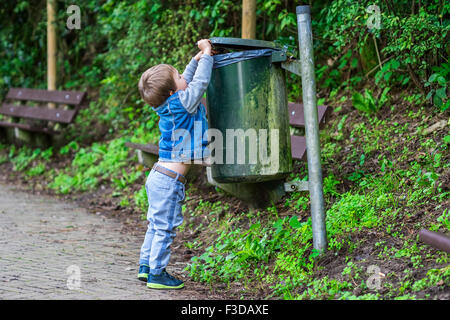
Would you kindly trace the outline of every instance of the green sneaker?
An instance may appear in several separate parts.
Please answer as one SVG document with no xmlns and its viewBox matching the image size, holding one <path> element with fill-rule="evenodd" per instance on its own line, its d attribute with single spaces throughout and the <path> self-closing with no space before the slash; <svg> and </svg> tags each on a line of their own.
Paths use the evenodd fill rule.
<svg viewBox="0 0 450 320">
<path fill-rule="evenodd" d="M 140 265 L 138 274 L 138 278 L 139 280 L 147 282 L 149 274 L 149 270 L 150 270 L 149 266 L 145 265 Z"/>
<path fill-rule="evenodd" d="M 184 285 L 183 281 L 180 280 L 167 273 L 165 269 L 164 269 L 160 275 L 155 275 L 149 274 L 147 282 L 147 287 L 153 289 L 181 289 L 185 286 Z"/>
</svg>

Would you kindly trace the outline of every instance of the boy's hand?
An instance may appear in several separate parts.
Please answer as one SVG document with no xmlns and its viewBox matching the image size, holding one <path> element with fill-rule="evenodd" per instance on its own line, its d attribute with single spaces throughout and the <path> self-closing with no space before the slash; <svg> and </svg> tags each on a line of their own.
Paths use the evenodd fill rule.
<svg viewBox="0 0 450 320">
<path fill-rule="evenodd" d="M 203 53 L 201 52 L 203 51 L 199 51 L 194 58 L 196 61 L 199 61 Z"/>
<path fill-rule="evenodd" d="M 198 47 L 204 55 L 205 54 L 212 55 L 212 47 L 209 39 L 203 39 L 199 41 L 198 40 L 197 45 Z"/>
</svg>

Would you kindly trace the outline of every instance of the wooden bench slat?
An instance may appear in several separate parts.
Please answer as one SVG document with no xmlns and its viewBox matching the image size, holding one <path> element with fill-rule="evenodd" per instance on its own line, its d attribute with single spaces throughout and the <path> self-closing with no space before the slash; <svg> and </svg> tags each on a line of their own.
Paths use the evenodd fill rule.
<svg viewBox="0 0 450 320">
<path fill-rule="evenodd" d="M 11 88 L 7 94 L 6 99 L 17 100 L 24 100 L 44 102 L 51 102 L 60 104 L 64 104 L 77 105 L 81 103 L 86 94 L 85 92 L 75 91 L 51 91 L 40 89 L 18 88 Z"/>
<path fill-rule="evenodd" d="M 125 145 L 126 146 L 130 148 L 140 150 L 154 155 L 158 155 L 159 153 L 159 148 L 157 145 L 149 144 L 140 144 L 128 142 L 126 142 Z M 210 164 L 206 162 L 202 161 L 203 162 L 197 165 L 206 166 L 210 166 Z"/>
<path fill-rule="evenodd" d="M 289 125 L 300 128 L 304 128 L 305 126 L 303 107 L 303 104 L 288 102 L 289 121 Z M 317 107 L 318 109 L 318 121 L 320 127 L 325 121 L 330 108 L 324 105 L 321 105 Z M 202 98 L 201 102 L 206 106 L 206 99 Z"/>
<path fill-rule="evenodd" d="M 47 128 L 43 128 L 35 127 L 31 125 L 22 123 L 16 123 L 0 121 L 0 126 L 3 127 L 17 128 L 35 132 L 50 134 L 56 134 L 60 132 Z"/>
<path fill-rule="evenodd" d="M 305 124 L 303 108 L 303 104 L 301 104 L 289 102 L 288 104 L 289 120 L 290 125 L 292 126 L 301 128 L 305 127 Z M 326 105 L 321 105 L 317 107 L 318 109 L 318 121 L 319 125 L 323 123 L 325 120 L 327 113 L 329 109 Z"/>
<path fill-rule="evenodd" d="M 303 136 L 291 136 L 291 150 L 292 158 L 298 160 L 305 160 L 306 152 L 306 138 Z M 126 146 L 133 149 L 137 149 L 148 153 L 158 155 L 159 148 L 157 145 L 149 144 L 141 144 L 126 142 L 125 145 Z"/>
<path fill-rule="evenodd" d="M 292 158 L 298 160 L 304 161 L 306 158 L 305 159 L 306 153 L 306 137 L 302 136 L 291 136 L 291 150 Z"/>
<path fill-rule="evenodd" d="M 25 118 L 41 120 L 45 120 L 64 123 L 71 123 L 76 112 L 75 110 L 51 109 L 47 108 L 46 106 L 42 107 L 36 106 L 21 106 L 9 104 L 3 104 L 0 108 L 0 114 L 8 115 L 8 116 Z"/>
<path fill-rule="evenodd" d="M 297 136 L 293 135 L 291 138 L 291 153 L 293 159 L 297 160 L 306 161 L 306 137 L 302 136 Z M 289 117 L 289 121 L 291 126 L 298 127 L 304 127 L 305 125 L 303 109 L 303 104 L 288 102 Z M 134 149 L 138 149 L 146 152 L 154 154 L 158 154 L 158 146 L 150 144 L 142 145 L 144 144 L 126 143 L 127 146 Z M 324 105 L 320 105 L 318 108 L 318 119 L 319 125 L 323 124 L 330 109 Z M 206 106 L 206 99 L 202 98 L 201 102 Z"/>
<path fill-rule="evenodd" d="M 145 152 L 153 154 L 158 155 L 159 151 L 159 146 L 151 144 L 140 144 L 128 142 L 126 142 L 125 145 L 126 146 L 130 148 L 135 149 L 141 150 Z"/>
</svg>

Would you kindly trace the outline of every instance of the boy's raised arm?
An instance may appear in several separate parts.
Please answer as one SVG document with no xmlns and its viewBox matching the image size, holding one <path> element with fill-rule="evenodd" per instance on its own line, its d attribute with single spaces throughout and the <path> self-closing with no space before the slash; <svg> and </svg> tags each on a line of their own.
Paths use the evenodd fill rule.
<svg viewBox="0 0 450 320">
<path fill-rule="evenodd" d="M 197 56 L 194 56 L 186 67 L 183 73 L 183 76 L 187 83 L 189 84 L 192 80 L 198 65 L 198 61 L 199 61 L 202 55 L 202 52 L 200 51 L 195 55 Z"/>
<path fill-rule="evenodd" d="M 188 65 L 186 67 L 183 73 L 183 76 L 187 83 L 189 84 L 192 80 L 198 65 L 198 60 L 197 60 L 194 58 L 192 58 Z"/>
<path fill-rule="evenodd" d="M 179 98 L 186 111 L 193 114 L 196 110 L 207 88 L 210 81 L 213 64 L 213 57 L 208 54 L 203 54 L 201 57 L 191 81 L 189 82 L 184 73 L 185 80 L 189 83 L 187 88 L 179 92 Z M 188 69 L 192 62 L 192 59 L 190 63 L 186 69 Z"/>
</svg>

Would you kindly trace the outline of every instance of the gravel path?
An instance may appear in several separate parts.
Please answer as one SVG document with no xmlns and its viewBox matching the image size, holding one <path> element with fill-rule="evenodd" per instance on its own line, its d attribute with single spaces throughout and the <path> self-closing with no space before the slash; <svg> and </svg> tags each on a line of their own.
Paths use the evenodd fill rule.
<svg viewBox="0 0 450 320">
<path fill-rule="evenodd" d="M 119 221 L 90 213 L 76 205 L 46 196 L 29 194 L 18 190 L 12 186 L 0 184 L 0 299 L 137 299 L 202 299 L 196 291 L 187 288 L 177 291 L 159 291 L 146 288 L 145 283 L 138 281 L 136 277 L 138 268 L 137 260 L 142 239 L 134 235 L 127 234 L 122 231 L 122 226 Z M 184 265 L 175 263 L 168 271 L 181 275 Z"/>
</svg>

